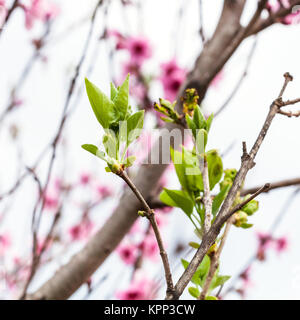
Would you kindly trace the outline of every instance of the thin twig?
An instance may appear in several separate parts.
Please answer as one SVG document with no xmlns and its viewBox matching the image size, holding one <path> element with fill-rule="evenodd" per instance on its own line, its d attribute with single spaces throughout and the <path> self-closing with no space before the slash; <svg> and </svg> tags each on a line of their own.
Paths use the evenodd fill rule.
<svg viewBox="0 0 300 320">
<path fill-rule="evenodd" d="M 12 5 L 8 11 L 7 11 L 5 19 L 1 27 L 0 28 L 0 38 L 1 36 L 3 31 L 11 16 L 14 11 L 19 5 L 19 0 L 14 0 L 13 4 Z"/>
<path fill-rule="evenodd" d="M 236 212 L 240 210 L 248 203 L 255 198 L 260 194 L 267 191 L 270 187 L 270 185 L 271 184 L 267 183 L 248 198 L 239 204 L 234 207 L 230 212 L 229 215 L 233 215 Z"/>
<path fill-rule="evenodd" d="M 137 198 L 141 203 L 146 211 L 145 210 L 145 215 L 151 224 L 160 250 L 160 253 L 164 268 L 165 273 L 165 277 L 167 285 L 167 295 L 173 293 L 174 288 L 171 271 L 169 263 L 168 256 L 165 250 L 160 232 L 155 218 L 154 211 L 151 209 L 142 195 L 128 176 L 124 170 L 120 170 L 117 174 L 123 179 L 133 192 Z"/>
<path fill-rule="evenodd" d="M 296 178 L 292 179 L 289 179 L 275 182 L 271 183 L 269 188 L 263 191 L 265 193 L 266 193 L 272 190 L 280 188 L 287 187 L 291 186 L 300 185 L 300 178 Z M 253 194 L 255 191 L 262 187 L 254 187 L 252 188 L 244 189 L 241 191 L 241 195 L 244 196 L 248 194 Z"/>
</svg>

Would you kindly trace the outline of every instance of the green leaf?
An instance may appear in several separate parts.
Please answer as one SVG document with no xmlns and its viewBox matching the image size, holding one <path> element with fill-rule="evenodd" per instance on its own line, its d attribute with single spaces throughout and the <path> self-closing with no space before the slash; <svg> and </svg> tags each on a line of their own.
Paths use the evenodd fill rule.
<svg viewBox="0 0 300 320">
<path fill-rule="evenodd" d="M 206 295 L 205 300 L 218 300 L 218 298 L 214 296 L 207 296 Z"/>
<path fill-rule="evenodd" d="M 185 270 L 188 266 L 189 264 L 189 262 L 183 259 L 181 259 L 181 262 Z"/>
<path fill-rule="evenodd" d="M 105 153 L 99 150 L 95 145 L 89 144 L 86 144 L 82 145 L 82 148 L 87 151 L 100 158 L 105 161 L 106 161 L 105 157 Z"/>
<path fill-rule="evenodd" d="M 242 223 L 240 227 L 244 229 L 247 229 L 252 227 L 253 225 L 254 224 Z"/>
<path fill-rule="evenodd" d="M 130 156 L 126 158 L 123 163 L 125 166 L 126 167 L 131 167 L 136 159 L 136 157 L 134 156 Z"/>
<path fill-rule="evenodd" d="M 214 117 L 214 114 L 211 114 L 206 121 L 206 128 L 207 132 L 209 132 L 211 127 L 212 122 Z"/>
<path fill-rule="evenodd" d="M 204 283 L 209 271 L 210 267 L 210 259 L 206 254 L 202 261 L 200 265 L 197 270 L 199 276 L 200 282 L 199 284 L 202 288 L 204 284 Z"/>
<path fill-rule="evenodd" d="M 223 165 L 222 160 L 217 151 L 218 150 L 211 150 L 206 153 L 206 154 L 208 165 L 209 180 L 210 186 L 211 191 L 218 182 L 219 182 L 222 177 L 223 173 Z"/>
<path fill-rule="evenodd" d="M 232 277 L 228 276 L 220 276 L 216 273 L 214 277 L 210 286 L 210 291 L 211 291 L 220 286 L 224 285 L 226 281 L 227 281 Z"/>
<path fill-rule="evenodd" d="M 200 292 L 197 288 L 193 287 L 189 287 L 188 290 L 191 296 L 195 297 L 193 298 L 198 298 L 200 296 Z"/>
<path fill-rule="evenodd" d="M 114 159 L 118 159 L 119 154 L 118 145 L 118 140 L 116 136 L 112 130 L 108 130 L 105 132 L 107 132 L 103 137 L 103 144 L 108 155 L 110 157 Z"/>
<path fill-rule="evenodd" d="M 172 160 L 174 164 L 176 173 L 183 189 L 190 193 L 200 190 L 201 192 L 203 189 L 203 184 L 202 175 L 200 170 L 198 161 L 197 156 L 188 151 L 184 147 L 182 152 L 180 152 L 171 148 L 171 154 Z"/>
<path fill-rule="evenodd" d="M 127 114 L 129 98 L 129 75 L 128 75 L 123 83 L 118 89 L 118 91 L 113 100 L 114 103 L 120 115 L 120 120 L 124 120 Z"/>
<path fill-rule="evenodd" d="M 205 118 L 202 113 L 200 107 L 197 105 L 194 110 L 194 114 L 193 119 L 197 129 L 201 129 L 205 128 L 206 122 Z"/>
<path fill-rule="evenodd" d="M 229 190 L 231 186 L 230 185 L 226 185 L 226 186 L 222 188 L 220 192 L 217 194 L 213 200 L 212 207 L 212 214 L 215 216 L 224 200 L 227 195 Z"/>
<path fill-rule="evenodd" d="M 250 216 L 254 214 L 259 208 L 259 203 L 258 201 L 253 199 L 254 200 L 252 200 L 245 205 L 241 210 L 245 212 L 246 214 Z M 245 197 L 245 201 L 247 198 L 248 197 Z"/>
<path fill-rule="evenodd" d="M 95 115 L 98 121 L 104 129 L 105 128 L 109 128 L 110 124 L 116 121 L 117 121 L 117 114 L 114 103 L 97 87 L 86 78 L 85 81 L 87 94 L 91 105 Z"/>
<path fill-rule="evenodd" d="M 194 242 L 189 242 L 189 246 L 195 249 L 198 249 L 200 246 L 198 243 Z"/>
<path fill-rule="evenodd" d="M 193 130 L 192 131 L 193 136 L 196 137 L 196 129 L 197 129 L 195 124 L 193 120 L 188 114 L 189 113 L 186 113 L 185 118 L 189 129 Z"/>
<path fill-rule="evenodd" d="M 139 111 L 130 116 L 127 120 L 127 146 L 140 136 L 144 121 L 144 110 L 140 111 Z"/>
<path fill-rule="evenodd" d="M 110 85 L 110 98 L 113 102 L 114 99 L 118 93 L 118 91 L 114 84 L 111 82 Z"/>
<path fill-rule="evenodd" d="M 201 129 L 197 131 L 196 142 L 197 150 L 198 154 L 203 154 L 205 152 L 205 148 L 207 143 L 208 135 L 206 130 L 205 129 Z"/>
<path fill-rule="evenodd" d="M 193 203 L 192 201 L 184 191 L 180 190 L 171 190 L 164 188 L 160 195 L 160 200 L 164 203 L 169 206 L 175 207 L 179 207 L 180 208 L 190 217 L 193 211 Z"/>
</svg>

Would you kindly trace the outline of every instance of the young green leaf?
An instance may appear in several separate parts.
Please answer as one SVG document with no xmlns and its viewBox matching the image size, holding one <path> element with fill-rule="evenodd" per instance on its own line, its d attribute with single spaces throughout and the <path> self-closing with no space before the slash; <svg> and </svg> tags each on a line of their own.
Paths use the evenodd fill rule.
<svg viewBox="0 0 300 320">
<path fill-rule="evenodd" d="M 108 156 L 114 159 L 118 159 L 119 158 L 118 141 L 117 137 L 112 130 L 106 130 L 107 133 L 103 136 L 103 144 L 105 148 L 106 152 Z"/>
<path fill-rule="evenodd" d="M 218 298 L 214 296 L 207 296 L 206 295 L 205 300 L 218 300 Z"/>
<path fill-rule="evenodd" d="M 182 152 L 180 152 L 171 148 L 171 154 L 172 160 L 174 164 L 176 173 L 183 189 L 190 193 L 198 190 L 203 191 L 203 182 L 201 173 L 198 161 L 197 156 L 188 151 L 184 147 Z"/>
<path fill-rule="evenodd" d="M 211 114 L 206 121 L 206 128 L 207 132 L 209 132 L 211 127 L 212 122 L 214 117 L 214 114 Z"/>
<path fill-rule="evenodd" d="M 130 116 L 127 120 L 127 146 L 130 144 L 140 136 L 144 121 L 144 110 L 140 111 L 139 111 Z"/>
<path fill-rule="evenodd" d="M 222 177 L 223 173 L 223 165 L 222 160 L 217 151 L 218 150 L 211 150 L 206 153 L 206 154 L 208 165 L 209 180 L 210 186 L 211 191 L 218 182 L 219 182 Z"/>
<path fill-rule="evenodd" d="M 191 296 L 195 297 L 193 298 L 198 298 L 200 296 L 200 292 L 197 288 L 193 287 L 189 287 L 188 290 Z"/>
<path fill-rule="evenodd" d="M 112 102 L 118 93 L 118 91 L 114 84 L 111 82 L 110 85 L 110 98 Z"/>
<path fill-rule="evenodd" d="M 226 186 L 222 188 L 220 192 L 217 194 L 213 200 L 212 207 L 212 214 L 215 216 L 217 213 L 220 207 L 228 193 L 229 190 L 231 186 L 230 185 L 226 185 Z"/>
<path fill-rule="evenodd" d="M 117 111 L 116 111 L 114 103 L 96 86 L 92 83 L 86 78 L 85 81 L 87 94 L 91 105 L 95 115 L 98 121 L 104 129 L 105 128 L 109 128 L 110 124 L 116 121 L 117 119 Z"/>
<path fill-rule="evenodd" d="M 242 209 L 246 214 L 250 216 L 254 214 L 259 208 L 259 203 L 258 201 L 253 199 L 254 200 L 252 200 L 245 205 Z M 247 199 L 246 196 L 245 199 Z"/>
<path fill-rule="evenodd" d="M 89 144 L 86 144 L 82 145 L 82 148 L 87 151 L 98 157 L 103 160 L 106 161 L 105 157 L 105 153 L 99 150 L 95 145 Z"/>
<path fill-rule="evenodd" d="M 129 95 L 129 75 L 128 75 L 122 85 L 118 88 L 118 92 L 117 93 L 113 99 L 113 101 L 120 115 L 119 121 L 120 120 L 124 120 L 127 114 L 128 109 Z"/>
<path fill-rule="evenodd" d="M 201 129 L 205 128 L 206 122 L 205 118 L 202 113 L 200 107 L 197 105 L 194 110 L 194 113 L 193 120 L 195 124 L 197 129 Z"/>
<path fill-rule="evenodd" d="M 175 207 L 179 207 L 180 208 L 189 216 L 192 214 L 193 210 L 193 202 L 185 192 L 181 190 L 171 190 L 164 188 L 160 195 L 160 200 L 164 203 L 169 206 Z"/>
<path fill-rule="evenodd" d="M 210 286 L 210 291 L 211 291 L 220 286 L 224 285 L 226 281 L 227 281 L 232 277 L 228 276 L 219 276 L 216 271 L 216 273 L 214 277 Z"/>
<path fill-rule="evenodd" d="M 192 130 L 192 133 L 195 138 L 196 138 L 196 129 L 197 129 L 196 125 L 193 120 L 189 115 L 190 114 L 186 113 L 185 116 L 186 121 L 189 129 Z"/>
<path fill-rule="evenodd" d="M 196 145 L 198 154 L 203 154 L 205 152 L 205 148 L 207 143 L 208 135 L 206 130 L 205 129 L 201 129 L 197 131 L 196 141 Z"/>
</svg>

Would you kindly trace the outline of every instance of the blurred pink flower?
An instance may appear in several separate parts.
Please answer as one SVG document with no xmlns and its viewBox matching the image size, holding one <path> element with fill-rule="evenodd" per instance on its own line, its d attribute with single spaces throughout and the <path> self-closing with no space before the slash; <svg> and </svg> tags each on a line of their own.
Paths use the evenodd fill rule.
<svg viewBox="0 0 300 320">
<path fill-rule="evenodd" d="M 135 276 L 133 280 L 129 286 L 126 290 L 121 290 L 116 292 L 116 297 L 121 300 L 147 300 L 154 299 L 153 289 L 155 285 L 156 284 L 152 281 L 143 276 L 143 278 L 136 276 Z"/>
<path fill-rule="evenodd" d="M 240 275 L 240 277 L 243 281 L 243 285 L 244 289 L 250 286 L 251 286 L 252 283 L 250 279 L 251 265 L 247 267 Z"/>
<path fill-rule="evenodd" d="M 0 29 L 3 24 L 5 20 L 7 13 L 7 8 L 5 6 L 5 0 L 0 0 Z"/>
<path fill-rule="evenodd" d="M 55 195 L 46 194 L 44 197 L 44 208 L 49 210 L 53 210 L 57 209 L 59 200 L 58 201 L 58 197 Z"/>
<path fill-rule="evenodd" d="M 290 1 L 288 0 L 269 0 L 267 4 L 267 9 L 272 13 L 274 13 L 278 11 L 281 7 L 282 6 L 285 8 L 289 8 L 290 6 Z M 299 24 L 300 22 L 300 10 L 297 10 L 299 11 L 290 14 L 280 19 L 280 22 L 283 24 L 289 25 L 294 24 Z"/>
<path fill-rule="evenodd" d="M 80 176 L 80 184 L 85 185 L 87 185 L 90 181 L 90 175 L 87 173 L 82 173 Z"/>
<path fill-rule="evenodd" d="M 145 60 L 149 59 L 152 55 L 152 50 L 149 41 L 144 37 L 139 36 L 137 37 L 130 37 L 127 39 L 126 46 L 130 54 L 132 62 L 138 64 L 136 65 L 141 65 Z"/>
<path fill-rule="evenodd" d="M 143 242 L 141 243 L 140 248 L 143 252 L 146 257 L 154 261 L 157 261 L 159 252 L 159 248 L 156 240 L 153 234 L 149 234 L 151 235 L 146 236 Z"/>
<path fill-rule="evenodd" d="M 117 41 L 116 46 L 116 50 L 126 49 L 126 38 L 118 31 L 114 29 L 109 29 L 108 31 L 107 29 L 106 36 L 109 37 L 115 37 Z"/>
<path fill-rule="evenodd" d="M 101 185 L 97 187 L 97 191 L 99 195 L 102 199 L 109 197 L 113 195 L 113 191 L 110 187 Z"/>
<path fill-rule="evenodd" d="M 92 222 L 90 220 L 86 220 L 84 221 L 71 227 L 68 232 L 70 236 L 72 241 L 78 241 L 86 239 L 90 234 L 94 226 Z"/>
<path fill-rule="evenodd" d="M 179 89 L 186 77 L 186 70 L 178 66 L 178 65 L 175 59 L 173 59 L 168 62 L 164 63 L 161 64 L 161 71 L 162 69 L 161 75 L 159 79 L 161 80 L 163 86 L 165 98 L 172 101 L 176 98 Z"/>
<path fill-rule="evenodd" d="M 117 248 L 116 252 L 117 252 L 124 263 L 129 265 L 133 265 L 136 261 L 138 253 L 137 247 L 135 245 L 131 244 L 122 244 Z"/>
<path fill-rule="evenodd" d="M 283 236 L 284 237 L 277 238 L 279 239 L 274 240 L 275 242 L 275 250 L 279 253 L 280 253 L 286 250 L 288 246 L 288 242 L 287 238 Z"/>
<path fill-rule="evenodd" d="M 35 21 L 38 20 L 45 22 L 56 17 L 59 13 L 59 8 L 54 2 L 47 0 L 31 0 L 29 5 L 24 5 L 22 6 L 25 12 L 25 25 L 27 29 L 31 29 L 32 28 Z"/>
<path fill-rule="evenodd" d="M 0 234 L 0 254 L 3 254 L 11 245 L 11 238 L 9 233 L 2 233 L 4 234 Z"/>
</svg>

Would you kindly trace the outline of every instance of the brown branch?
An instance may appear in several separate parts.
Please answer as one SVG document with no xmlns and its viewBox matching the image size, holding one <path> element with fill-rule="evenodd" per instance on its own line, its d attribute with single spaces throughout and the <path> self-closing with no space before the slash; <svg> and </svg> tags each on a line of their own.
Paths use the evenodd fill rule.
<svg viewBox="0 0 300 320">
<path fill-rule="evenodd" d="M 290 6 L 287 8 L 283 7 L 279 9 L 276 13 L 270 13 L 268 17 L 264 19 L 263 18 L 259 19 L 247 33 L 247 37 L 258 33 L 262 31 L 276 23 L 280 22 L 282 18 L 292 13 L 291 12 L 293 7 L 300 4 L 300 0 L 290 0 Z"/>
<path fill-rule="evenodd" d="M 286 187 L 300 185 L 300 178 L 296 178 L 292 179 L 289 179 L 275 182 L 271 183 L 269 188 L 263 192 L 267 193 L 268 192 L 275 189 Z M 260 187 L 254 187 L 252 188 L 244 189 L 241 191 L 241 195 L 243 196 L 254 193 Z"/>
<path fill-rule="evenodd" d="M 155 218 L 154 212 L 149 206 L 142 195 L 123 169 L 117 173 L 126 183 L 130 188 L 141 203 L 146 211 L 145 210 L 144 214 L 147 218 L 151 224 L 153 230 L 160 250 L 160 253 L 164 268 L 167 287 L 167 294 L 173 294 L 174 288 L 168 257 L 168 256 L 164 247 L 160 232 Z"/>
<path fill-rule="evenodd" d="M 1 27 L 0 25 L 0 38 L 2 34 L 2 33 L 4 29 L 4 28 L 8 22 L 14 11 L 19 5 L 19 0 L 14 0 L 13 4 L 12 5 L 8 11 L 7 12 L 6 16 L 2 25 Z"/>
<path fill-rule="evenodd" d="M 232 213 L 231 209 L 237 194 L 241 188 L 242 185 L 249 170 L 255 165 L 254 160 L 275 116 L 278 112 L 280 108 L 279 103 L 288 82 L 292 80 L 291 76 L 287 72 L 284 76 L 285 80 L 284 84 L 277 99 L 271 104 L 270 110 L 263 126 L 249 154 L 246 148 L 245 142 L 243 145 L 243 153 L 241 166 L 236 176 L 232 186 L 213 224 L 208 232 L 204 236 L 200 246 L 189 265 L 180 278 L 175 286 L 175 293 L 166 297 L 166 299 L 170 300 L 178 299 L 182 294 L 186 286 L 187 286 L 202 260 L 209 249 L 216 240 L 219 233 L 224 223 L 231 217 Z"/>
</svg>

